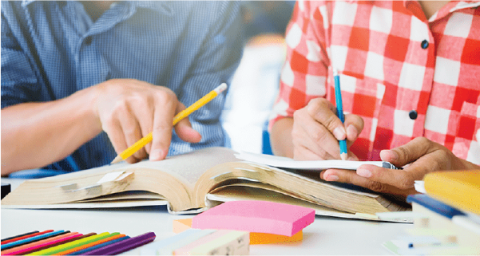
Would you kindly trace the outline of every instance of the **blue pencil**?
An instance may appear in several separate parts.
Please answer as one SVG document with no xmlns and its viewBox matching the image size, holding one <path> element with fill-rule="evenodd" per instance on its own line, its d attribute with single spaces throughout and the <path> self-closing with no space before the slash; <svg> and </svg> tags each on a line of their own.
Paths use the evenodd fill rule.
<svg viewBox="0 0 480 256">
<path fill-rule="evenodd" d="M 1 246 L 1 250 L 3 250 L 15 247 L 29 243 L 44 239 L 55 236 L 59 235 L 66 232 L 64 230 L 61 230 L 57 231 L 49 232 L 45 234 L 32 237 L 21 240 L 6 244 L 2 245 Z"/>
<path fill-rule="evenodd" d="M 338 73 L 336 69 L 333 69 L 334 80 L 335 88 L 335 97 L 336 101 L 337 115 L 343 123 L 345 122 L 344 118 L 343 107 L 341 91 L 340 84 L 340 79 Z M 339 141 L 340 151 L 340 156 L 342 160 L 346 160 L 348 155 L 346 139 Z"/>
</svg>

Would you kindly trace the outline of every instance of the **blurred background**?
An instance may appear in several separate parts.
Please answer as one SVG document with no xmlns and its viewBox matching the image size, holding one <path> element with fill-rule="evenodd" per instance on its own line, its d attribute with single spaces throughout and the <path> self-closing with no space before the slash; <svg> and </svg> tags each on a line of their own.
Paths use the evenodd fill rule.
<svg viewBox="0 0 480 256">
<path fill-rule="evenodd" d="M 239 66 L 233 78 L 221 119 L 224 128 L 228 135 L 226 145 L 234 150 L 258 153 L 271 154 L 271 150 L 267 128 L 269 114 L 277 94 L 279 86 L 280 72 L 286 57 L 285 34 L 286 27 L 291 17 L 295 1 L 242 1 L 242 13 L 244 25 L 245 41 L 245 49 Z"/>
</svg>

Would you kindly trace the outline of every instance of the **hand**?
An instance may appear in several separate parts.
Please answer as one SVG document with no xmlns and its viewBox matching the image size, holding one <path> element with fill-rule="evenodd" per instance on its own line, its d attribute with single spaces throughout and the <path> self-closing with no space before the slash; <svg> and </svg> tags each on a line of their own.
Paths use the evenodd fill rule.
<svg viewBox="0 0 480 256">
<path fill-rule="evenodd" d="M 170 145 L 172 132 L 172 124 L 174 116 L 186 107 L 178 101 L 176 96 L 173 91 L 165 87 L 152 85 L 146 82 L 130 79 L 112 79 L 92 87 L 96 94 L 94 107 L 99 123 L 104 131 L 107 133 L 117 154 L 119 154 L 139 140 L 151 132 L 153 132 L 153 141 L 137 152 L 125 161 L 132 163 L 136 162 L 144 158 L 149 154 L 151 160 L 161 160 L 166 157 Z M 187 117 L 176 124 L 175 129 L 177 134 L 182 140 L 193 143 L 199 142 L 202 136 L 196 131 L 192 129 L 191 124 Z"/>
<path fill-rule="evenodd" d="M 400 167 L 404 166 L 403 170 L 386 169 L 372 165 L 363 165 L 358 168 L 356 172 L 345 170 L 330 169 L 322 172 L 320 176 L 323 180 L 349 183 L 364 187 L 377 192 L 387 193 L 405 196 L 416 193 L 414 186 L 414 181 L 423 179 L 424 175 L 431 172 L 441 170 L 459 170 L 480 169 L 480 167 L 463 159 L 458 158 L 450 151 L 445 147 L 437 143 L 431 141 L 423 137 L 419 137 L 400 147 L 389 150 L 381 150 L 380 155 L 382 161 L 386 161 Z"/>
<path fill-rule="evenodd" d="M 336 115 L 336 108 L 327 100 L 323 98 L 317 98 L 310 101 L 306 107 L 298 110 L 294 113 L 294 119 L 292 131 L 292 139 L 294 147 L 294 160 L 317 160 L 340 159 L 339 140 L 347 139 L 347 147 L 351 146 L 363 129 L 364 124 L 362 118 L 356 115 L 350 114 L 345 115 L 345 125 Z M 352 160 L 359 160 L 354 154 L 348 151 L 348 157 Z"/>
</svg>

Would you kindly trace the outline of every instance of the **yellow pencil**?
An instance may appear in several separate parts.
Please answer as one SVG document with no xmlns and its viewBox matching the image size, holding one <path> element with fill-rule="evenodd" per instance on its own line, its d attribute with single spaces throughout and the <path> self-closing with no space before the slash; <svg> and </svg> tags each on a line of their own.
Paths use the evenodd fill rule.
<svg viewBox="0 0 480 256">
<path fill-rule="evenodd" d="M 223 83 L 193 104 L 187 108 L 176 115 L 173 120 L 173 126 L 175 126 L 178 122 L 209 102 L 226 89 L 227 85 Z M 152 131 L 150 133 L 125 150 L 114 159 L 110 164 L 114 164 L 126 159 L 142 148 L 147 144 L 151 142 L 153 138 Z"/>
</svg>

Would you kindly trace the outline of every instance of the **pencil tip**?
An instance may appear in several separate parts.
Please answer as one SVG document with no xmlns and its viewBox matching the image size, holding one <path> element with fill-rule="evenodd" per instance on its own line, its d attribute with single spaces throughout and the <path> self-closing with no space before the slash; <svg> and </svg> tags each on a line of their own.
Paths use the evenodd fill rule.
<svg viewBox="0 0 480 256">
<path fill-rule="evenodd" d="M 123 160 L 119 154 L 114 160 L 110 163 L 111 165 L 122 161 Z"/>
<path fill-rule="evenodd" d="M 345 161 L 346 159 L 347 161 L 348 156 L 349 155 L 345 153 L 341 153 L 343 154 L 340 154 L 341 159 Z"/>
</svg>

